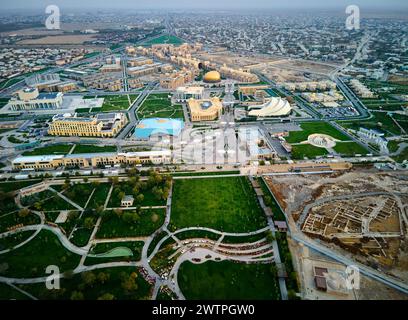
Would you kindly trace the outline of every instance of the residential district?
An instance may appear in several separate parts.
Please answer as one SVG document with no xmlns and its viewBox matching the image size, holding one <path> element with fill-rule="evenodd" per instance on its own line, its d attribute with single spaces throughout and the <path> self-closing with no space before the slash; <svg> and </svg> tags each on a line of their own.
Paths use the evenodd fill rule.
<svg viewBox="0 0 408 320">
<path fill-rule="evenodd" d="M 360 30 L 346 30 L 344 13 L 262 12 L 183 12 L 141 11 L 103 12 L 64 15 L 61 30 L 47 30 L 42 23 L 44 15 L 1 14 L 0 39 L 0 299 L 35 300 L 136 300 L 225 300 L 319 300 L 408 299 L 408 22 L 403 16 L 379 14 L 362 19 Z M 49 290 L 45 284 L 49 266 L 57 266 L 61 288 Z M 358 271 L 358 286 L 349 286 L 350 265 Z"/>
</svg>

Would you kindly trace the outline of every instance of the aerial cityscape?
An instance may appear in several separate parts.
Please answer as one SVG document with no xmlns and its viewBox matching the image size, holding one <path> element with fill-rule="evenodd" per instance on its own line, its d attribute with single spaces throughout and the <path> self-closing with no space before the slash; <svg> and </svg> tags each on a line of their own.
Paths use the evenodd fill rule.
<svg viewBox="0 0 408 320">
<path fill-rule="evenodd" d="M 139 1 L 118 0 L 116 5 L 92 1 L 12 1 L 3 2 L 0 11 L 0 300 L 207 300 L 408 300 L 408 2 L 355 0 L 353 6 L 343 1 L 295 1 L 285 7 L 277 1 L 215 1 L 187 6 L 185 1 Z"/>
</svg>

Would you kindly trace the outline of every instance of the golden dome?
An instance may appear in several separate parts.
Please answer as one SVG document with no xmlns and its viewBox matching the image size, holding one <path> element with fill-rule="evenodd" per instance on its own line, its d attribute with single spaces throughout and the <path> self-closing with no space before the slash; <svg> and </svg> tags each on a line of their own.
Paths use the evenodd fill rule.
<svg viewBox="0 0 408 320">
<path fill-rule="evenodd" d="M 219 72 L 217 71 L 210 71 L 204 75 L 204 82 L 211 83 L 216 83 L 221 81 L 221 76 Z"/>
</svg>

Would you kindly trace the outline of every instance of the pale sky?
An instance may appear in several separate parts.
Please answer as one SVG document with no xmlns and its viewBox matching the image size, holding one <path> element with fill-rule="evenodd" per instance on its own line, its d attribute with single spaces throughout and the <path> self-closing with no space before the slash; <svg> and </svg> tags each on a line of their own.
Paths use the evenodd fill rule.
<svg viewBox="0 0 408 320">
<path fill-rule="evenodd" d="M 81 8 L 88 9 L 92 8 L 101 9 L 110 9 L 114 8 L 121 9 L 196 9 L 200 8 L 207 9 L 233 9 L 250 8 L 254 9 L 275 8 L 320 8 L 325 9 L 345 7 L 352 4 L 358 5 L 362 8 L 368 8 L 390 10 L 392 11 L 396 9 L 403 8 L 408 9 L 408 0 L 197 0 L 115 0 L 111 1 L 93 0 L 1 0 L 1 9 L 40 9 L 44 8 L 48 5 L 53 4 L 60 6 L 62 8 Z"/>
</svg>

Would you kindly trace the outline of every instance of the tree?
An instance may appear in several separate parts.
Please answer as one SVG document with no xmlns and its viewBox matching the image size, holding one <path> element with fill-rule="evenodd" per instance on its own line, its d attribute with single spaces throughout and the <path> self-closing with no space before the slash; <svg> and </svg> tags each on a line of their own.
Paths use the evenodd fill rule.
<svg viewBox="0 0 408 320">
<path fill-rule="evenodd" d="M 123 215 L 123 210 L 121 209 L 117 209 L 119 208 L 113 210 L 113 211 L 115 215 L 119 218 L 121 218 Z"/>
<path fill-rule="evenodd" d="M 84 227 L 88 229 L 92 229 L 94 226 L 94 219 L 91 217 L 87 217 L 84 221 Z"/>
<path fill-rule="evenodd" d="M 82 292 L 78 291 L 73 291 L 70 298 L 72 300 L 84 300 L 84 296 Z"/>
<path fill-rule="evenodd" d="M 104 207 L 105 206 L 101 205 L 97 207 L 96 210 L 95 210 L 98 215 L 101 215 L 104 211 Z"/>
<path fill-rule="evenodd" d="M 94 273 L 92 272 L 84 272 L 81 276 L 83 281 L 86 286 L 93 286 L 96 280 L 96 277 Z"/>
<path fill-rule="evenodd" d="M 89 179 L 86 177 L 83 179 L 84 183 L 88 183 Z"/>
<path fill-rule="evenodd" d="M 124 222 L 129 223 L 137 223 L 140 219 L 140 217 L 138 213 L 136 212 L 129 212 L 129 211 L 124 213 L 122 218 Z"/>
<path fill-rule="evenodd" d="M 34 207 L 37 211 L 41 211 L 42 209 L 42 203 L 40 202 L 35 202 Z"/>
<path fill-rule="evenodd" d="M 137 290 L 138 286 L 137 286 L 135 278 L 131 277 L 129 277 L 123 280 L 121 285 L 124 290 L 129 292 Z"/>
<path fill-rule="evenodd" d="M 156 198 L 156 199 L 161 200 L 163 196 L 163 190 L 160 188 L 156 186 L 152 188 L 152 192 Z"/>
<path fill-rule="evenodd" d="M 266 238 L 268 242 L 272 242 L 275 241 L 275 237 L 273 235 L 271 231 L 269 231 L 266 236 Z"/>
<path fill-rule="evenodd" d="M 98 274 L 97 278 L 100 283 L 103 284 L 107 281 L 109 280 L 110 276 L 110 275 L 103 272 L 102 272 L 98 273 Z"/>
<path fill-rule="evenodd" d="M 75 211 L 70 211 L 68 214 L 67 219 L 70 221 L 76 220 L 79 216 L 79 212 Z"/>
<path fill-rule="evenodd" d="M 97 300 L 101 300 L 110 301 L 115 299 L 115 296 L 109 293 L 106 293 L 104 294 L 97 299 Z"/>
<path fill-rule="evenodd" d="M 138 203 L 142 203 L 143 202 L 145 197 L 144 196 L 143 194 L 139 194 L 136 198 L 136 202 Z"/>
<path fill-rule="evenodd" d="M 19 217 L 23 218 L 28 216 L 32 213 L 31 212 L 29 209 L 25 208 L 24 208 L 20 210 L 18 214 L 19 216 Z"/>
</svg>

